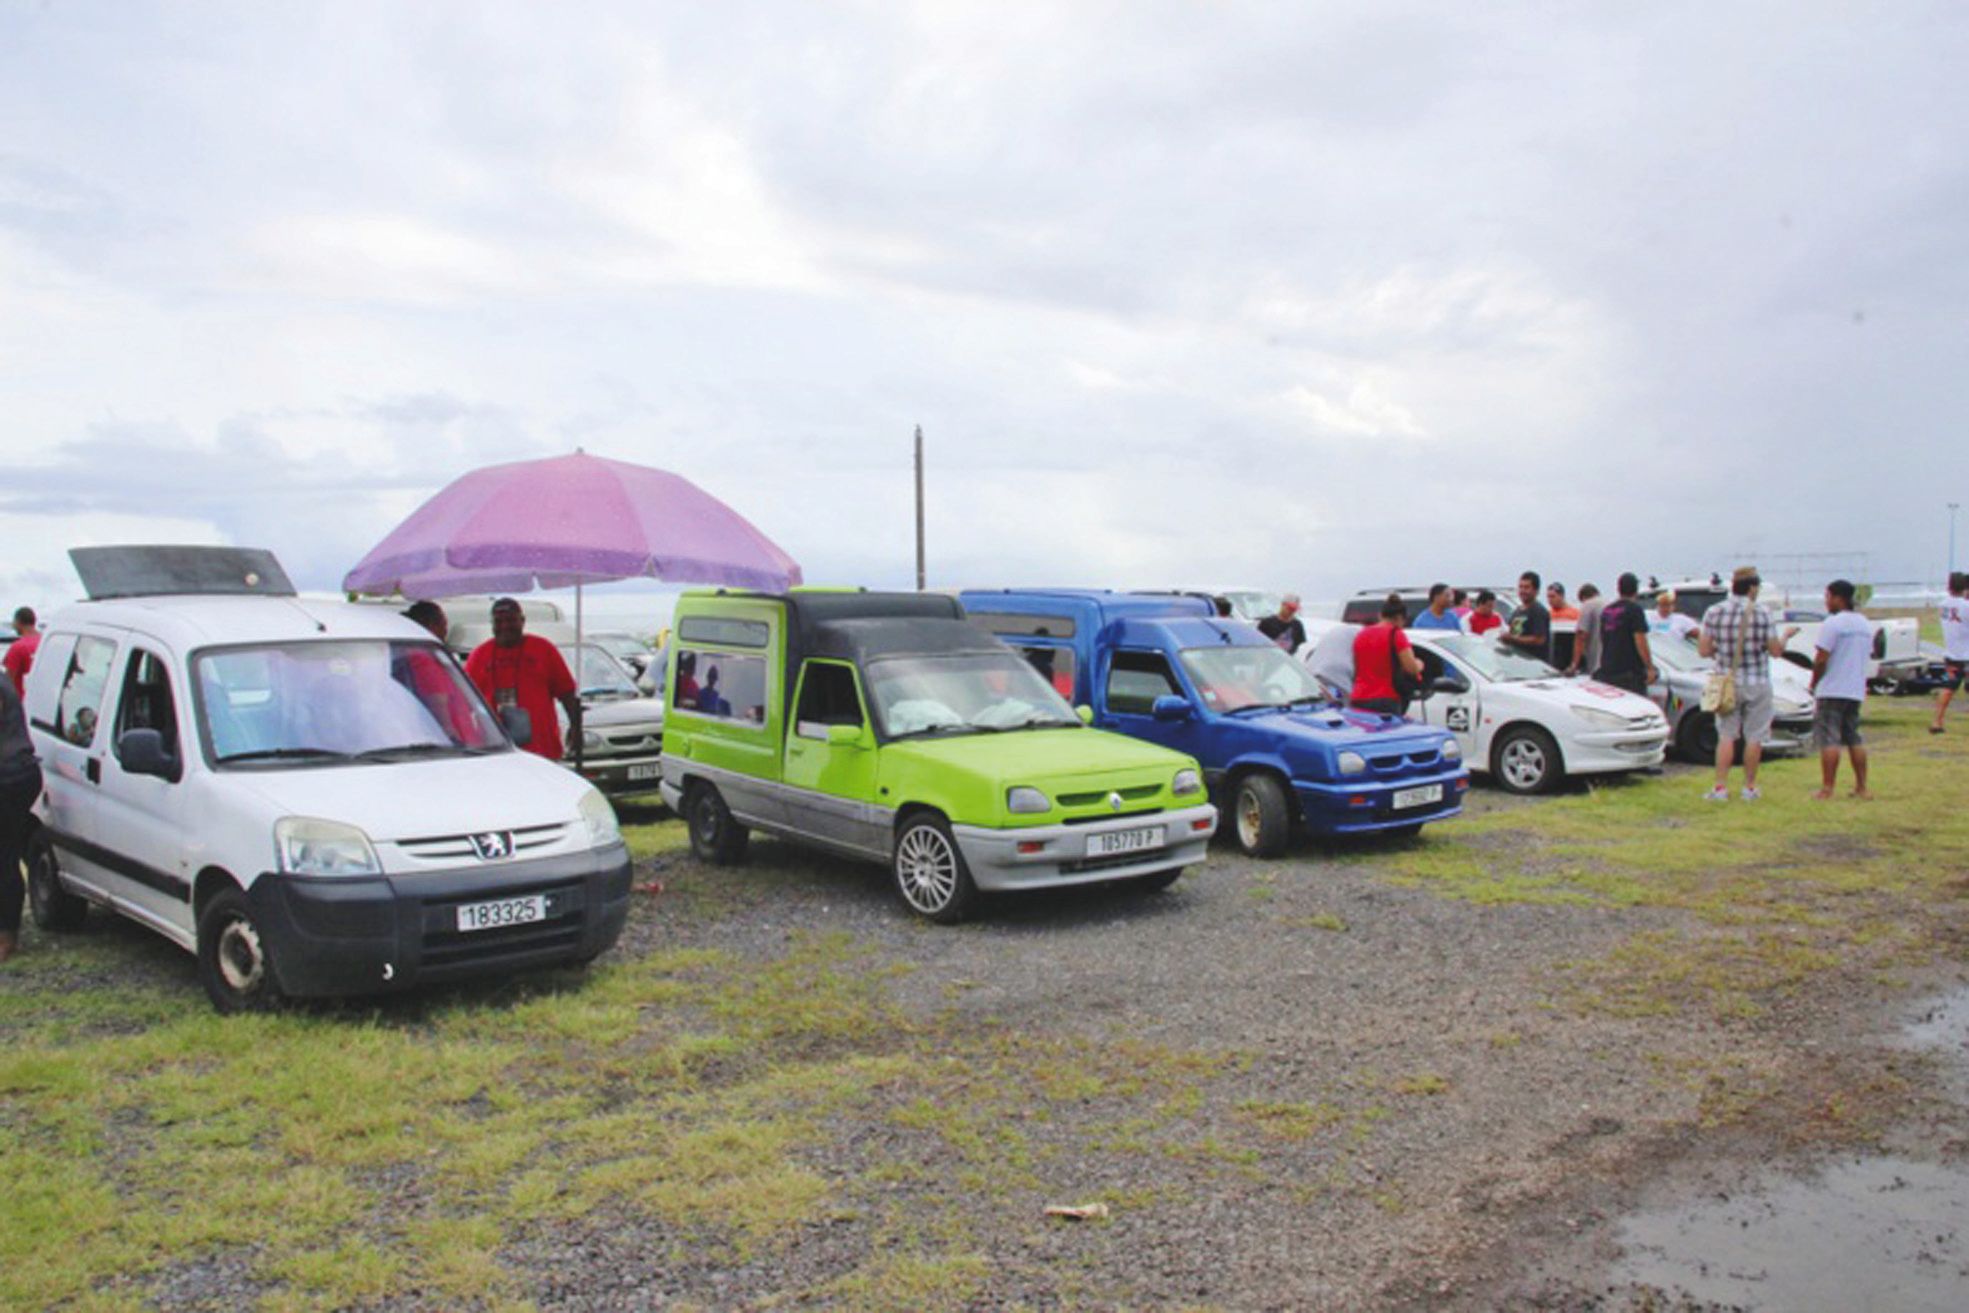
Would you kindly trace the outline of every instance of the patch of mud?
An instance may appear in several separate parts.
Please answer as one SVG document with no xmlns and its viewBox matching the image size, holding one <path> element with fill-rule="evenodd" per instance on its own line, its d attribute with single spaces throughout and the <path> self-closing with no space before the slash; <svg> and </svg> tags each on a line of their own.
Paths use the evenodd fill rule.
<svg viewBox="0 0 1969 1313">
<path fill-rule="evenodd" d="M 1627 1253 L 1611 1274 L 1617 1282 L 1748 1309 L 1891 1309 L 1907 1313 L 1960 1313 L 1969 1276 L 1969 1238 L 1962 1229 L 1969 1216 L 1969 1172 L 1905 1159 L 1863 1158 L 1831 1166 L 1815 1178 L 1781 1183 L 1744 1195 L 1706 1199 L 1689 1207 L 1638 1214 L 1620 1224 L 1617 1239 Z"/>
<path fill-rule="evenodd" d="M 1952 1098 L 1969 1106 L 1969 986 L 1933 998 L 1917 1010 L 1914 1020 L 1904 1028 L 1902 1039 L 1907 1046 L 1932 1053 L 1937 1058 L 1944 1086 Z"/>
</svg>

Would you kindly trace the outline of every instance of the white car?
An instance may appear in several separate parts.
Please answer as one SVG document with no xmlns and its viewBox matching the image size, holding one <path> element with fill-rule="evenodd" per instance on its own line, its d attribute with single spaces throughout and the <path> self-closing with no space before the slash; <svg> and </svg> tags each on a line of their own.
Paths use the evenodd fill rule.
<svg viewBox="0 0 1969 1313">
<path fill-rule="evenodd" d="M 1510 792 L 1528 794 L 1549 790 L 1565 777 L 1622 772 L 1659 766 L 1665 757 L 1669 725 L 1651 700 L 1592 680 L 1565 676 L 1545 663 L 1499 645 L 1494 637 L 1409 629 L 1406 634 L 1423 668 L 1425 694 L 1410 707 L 1409 717 L 1456 734 L 1468 766 Z M 1344 694 L 1352 679 L 1352 643 L 1360 627 L 1323 621 L 1300 653 L 1323 682 Z"/>
<path fill-rule="evenodd" d="M 90 598 L 52 616 L 23 698 L 45 781 L 26 843 L 32 916 L 48 932 L 79 928 L 92 904 L 128 917 L 196 955 L 199 977 L 214 1006 L 224 1012 L 268 1008 L 284 996 L 376 995 L 427 982 L 587 961 L 614 944 L 626 920 L 632 864 L 604 795 L 567 769 L 511 746 L 527 727 L 521 709 L 497 718 L 454 660 L 424 628 L 381 608 L 298 599 L 270 554 L 234 548 L 102 548 L 71 552 Z"/>
<path fill-rule="evenodd" d="M 1874 635 L 1867 668 L 1868 687 L 1879 692 L 1892 691 L 1898 682 L 1916 677 L 1922 667 L 1918 621 L 1908 618 L 1868 619 Z M 1777 631 L 1797 630 L 1785 644 L 1784 658 L 1794 665 L 1809 671 L 1813 663 L 1817 639 L 1824 617 L 1815 597 L 1809 610 L 1792 608 L 1772 599 L 1767 590 L 1759 601 L 1771 614 Z M 1705 580 L 1689 580 L 1662 586 L 1675 594 L 1675 609 L 1699 622 L 1709 607 L 1730 597 L 1729 586 Z M 1648 589 L 1640 597 L 1652 615 L 1656 590 Z"/>
</svg>

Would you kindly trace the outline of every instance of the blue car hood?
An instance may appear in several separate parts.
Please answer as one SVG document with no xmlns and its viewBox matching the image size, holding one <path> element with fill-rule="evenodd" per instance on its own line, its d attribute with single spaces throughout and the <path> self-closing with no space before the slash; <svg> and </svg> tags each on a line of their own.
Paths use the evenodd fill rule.
<svg viewBox="0 0 1969 1313">
<path fill-rule="evenodd" d="M 1445 730 L 1374 712 L 1335 708 L 1324 708 L 1316 710 L 1268 712 L 1230 718 L 1258 728 L 1335 746 L 1360 745 L 1377 748 L 1439 743 L 1450 735 Z"/>
</svg>

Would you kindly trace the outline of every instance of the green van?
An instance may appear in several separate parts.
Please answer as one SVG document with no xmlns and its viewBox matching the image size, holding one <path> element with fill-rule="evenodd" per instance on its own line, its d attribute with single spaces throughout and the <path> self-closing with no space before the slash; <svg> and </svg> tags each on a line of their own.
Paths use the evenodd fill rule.
<svg viewBox="0 0 1969 1313">
<path fill-rule="evenodd" d="M 983 892 L 1115 881 L 1161 889 L 1204 855 L 1217 818 L 1192 757 L 1088 727 L 1032 666 L 987 632 L 968 623 L 957 599 L 945 595 L 796 589 L 785 595 L 696 590 L 679 597 L 668 659 L 661 795 L 686 820 L 696 856 L 719 865 L 739 861 L 753 829 L 890 865 L 897 891 L 910 909 L 940 923 L 961 921 Z"/>
</svg>

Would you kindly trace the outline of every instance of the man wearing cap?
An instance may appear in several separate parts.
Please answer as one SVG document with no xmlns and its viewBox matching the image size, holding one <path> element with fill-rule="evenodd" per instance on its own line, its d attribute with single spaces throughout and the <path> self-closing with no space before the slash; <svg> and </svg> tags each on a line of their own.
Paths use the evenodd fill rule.
<svg viewBox="0 0 1969 1313">
<path fill-rule="evenodd" d="M 581 709 L 576 682 L 556 646 L 544 638 L 524 633 L 525 615 L 515 598 L 499 598 L 490 609 L 493 636 L 473 651 L 466 664 L 466 673 L 498 714 L 516 706 L 529 714 L 531 737 L 518 746 L 554 761 L 560 761 L 564 752 L 554 704 L 557 700 L 566 711 L 573 733 L 580 734 Z"/>
<path fill-rule="evenodd" d="M 1737 695 L 1731 711 L 1717 714 L 1718 742 L 1715 760 L 1715 783 L 1705 796 L 1708 801 L 1727 802 L 1729 774 L 1735 759 L 1735 740 L 1740 736 L 1745 740 L 1743 801 L 1757 801 L 1761 795 L 1755 783 L 1764 745 L 1774 719 L 1769 659 L 1782 655 L 1785 641 L 1797 632 L 1795 627 L 1778 634 L 1770 614 L 1755 601 L 1761 580 L 1755 567 L 1743 566 L 1733 573 L 1730 597 L 1709 607 L 1703 616 L 1698 646 L 1702 657 L 1716 659 L 1721 668 L 1734 674 Z"/>
<path fill-rule="evenodd" d="M 1297 594 L 1287 593 L 1282 599 L 1278 612 L 1259 621 L 1256 626 L 1263 634 L 1289 653 L 1295 653 L 1306 643 L 1306 633 L 1303 623 L 1296 618 L 1300 608 L 1300 599 Z"/>
</svg>

